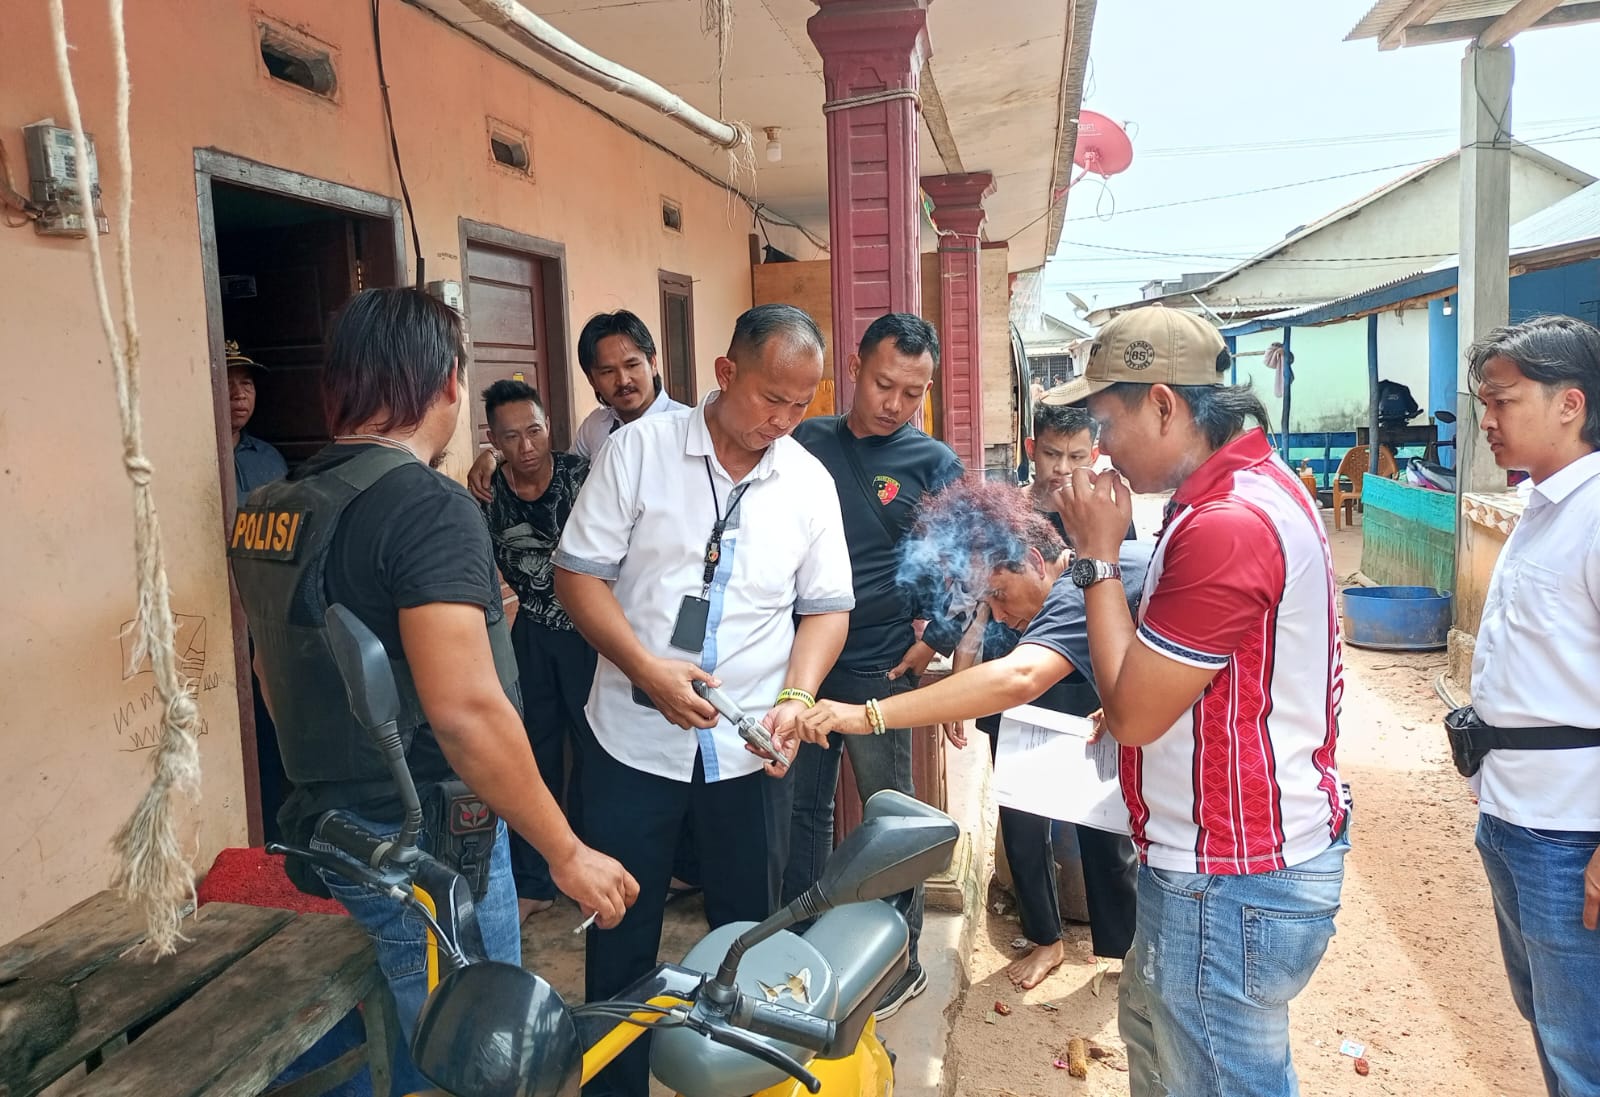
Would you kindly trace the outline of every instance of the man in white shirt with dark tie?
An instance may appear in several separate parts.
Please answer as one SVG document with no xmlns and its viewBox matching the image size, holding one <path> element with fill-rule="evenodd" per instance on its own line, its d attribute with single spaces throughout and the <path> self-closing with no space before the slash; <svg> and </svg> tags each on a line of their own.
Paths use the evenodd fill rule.
<svg viewBox="0 0 1600 1097">
<path fill-rule="evenodd" d="M 1529 472 L 1526 509 L 1495 564 L 1476 641 L 1472 683 L 1473 719 L 1466 734 L 1487 751 L 1472 778 L 1481 811 L 1476 841 L 1490 881 L 1505 964 L 1516 1004 L 1531 1024 L 1549 1097 L 1600 1097 L 1600 729 L 1600 697 L 1600 451 L 1600 331 L 1571 317 L 1546 317 L 1490 332 L 1467 351 L 1487 442 L 1500 467 Z"/>
</svg>

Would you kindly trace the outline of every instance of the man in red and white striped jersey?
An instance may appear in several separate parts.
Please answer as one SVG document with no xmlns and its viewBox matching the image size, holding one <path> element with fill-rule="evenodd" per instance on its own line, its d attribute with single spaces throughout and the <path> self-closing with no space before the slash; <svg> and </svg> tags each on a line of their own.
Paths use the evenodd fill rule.
<svg viewBox="0 0 1600 1097">
<path fill-rule="evenodd" d="M 1129 1050 L 1132 1097 L 1288 1097 L 1298 1092 L 1289 1052 L 1287 1003 L 1308 983 L 1334 931 L 1348 841 L 1348 804 L 1335 762 L 1343 663 L 1330 552 L 1316 504 L 1250 421 L 1267 424 L 1266 411 L 1248 388 L 1223 385 L 1228 355 L 1218 331 L 1195 315 L 1157 306 L 1124 312 L 1098 332 L 1084 376 L 1046 395 L 1046 402 L 1086 401 L 1102 427 L 1102 445 L 1122 475 L 1079 470 L 1057 496 L 1057 507 L 1080 552 L 1072 577 L 1085 589 L 1089 637 L 1108 729 L 1122 746 L 1121 779 L 1141 860 L 1136 934 L 1123 976 L 1119 1023 Z M 1131 492 L 1174 492 L 1148 573 L 1136 620 L 1128 611 L 1115 564 L 1131 512 Z"/>
</svg>

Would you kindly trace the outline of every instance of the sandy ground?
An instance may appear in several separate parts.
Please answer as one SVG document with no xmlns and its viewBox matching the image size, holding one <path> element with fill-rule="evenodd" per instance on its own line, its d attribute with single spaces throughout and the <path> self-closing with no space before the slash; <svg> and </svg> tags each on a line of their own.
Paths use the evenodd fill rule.
<svg viewBox="0 0 1600 1097">
<path fill-rule="evenodd" d="M 1355 798 L 1353 840 L 1336 936 L 1308 989 L 1291 1006 L 1293 1053 L 1305 1097 L 1368 1093 L 1537 1097 L 1543 1090 L 1529 1032 L 1511 1002 L 1500 959 L 1488 889 L 1472 840 L 1476 814 L 1470 791 L 1448 762 L 1440 722 L 1446 706 L 1434 694 L 1433 681 L 1444 665 L 1444 652 L 1402 655 L 1346 648 L 1346 685 L 1339 762 Z M 955 1091 L 963 1096 L 1077 1094 L 1095 1097 L 1127 1093 L 1127 1074 L 1116 1026 L 1116 976 L 1106 977 L 1098 997 L 1091 991 L 1093 965 L 1086 926 L 1068 926 L 1068 961 L 1040 986 L 1022 994 L 1003 974 L 1021 930 L 1014 915 L 984 912 L 969 970 L 972 984 L 961 1005 L 954 1036 Z M 1085 1037 L 1106 1051 L 1081 1082 L 1051 1064 L 1073 1036 Z M 1334 538 L 1336 569 L 1343 579 L 1359 567 L 1360 526 Z M 1339 1048 L 1346 1038 L 1365 1044 L 1371 1075 L 1361 1078 Z M 1148 534 L 1159 520 L 1159 500 L 1140 500 L 1140 531 Z M 995 1015 L 996 1001 L 1012 1007 L 1009 1016 Z"/>
</svg>

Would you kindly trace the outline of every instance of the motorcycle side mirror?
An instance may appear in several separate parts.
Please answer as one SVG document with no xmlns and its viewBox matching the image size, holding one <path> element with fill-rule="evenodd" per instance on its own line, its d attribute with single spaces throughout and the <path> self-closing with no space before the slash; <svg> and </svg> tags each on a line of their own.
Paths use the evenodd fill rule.
<svg viewBox="0 0 1600 1097">
<path fill-rule="evenodd" d="M 442 980 L 424 1004 L 411 1045 L 413 1060 L 424 1076 L 443 1091 L 463 1097 L 579 1097 L 582 1045 L 573 1017 L 559 994 L 540 976 L 511 964 L 482 962 L 451 972 Z"/>
<path fill-rule="evenodd" d="M 830 857 L 818 882 L 782 909 L 739 936 L 730 947 L 714 979 L 705 987 L 704 999 L 713 1005 L 727 1006 L 735 999 L 737 970 L 746 951 L 779 932 L 840 905 L 886 898 L 906 891 L 949 866 L 961 828 L 946 814 L 896 790 L 883 790 L 871 797 L 865 806 L 862 824 L 850 833 Z"/>
<path fill-rule="evenodd" d="M 892 896 L 912 888 L 949 865 L 960 829 L 948 815 L 901 792 L 886 790 L 874 795 L 865 807 L 863 823 L 850 833 L 829 858 L 818 885 L 825 908 Z"/>
<path fill-rule="evenodd" d="M 351 712 L 371 736 L 384 757 L 397 788 L 404 812 L 403 826 L 393 849 L 386 853 L 385 860 L 409 864 L 417 858 L 416 840 L 422 826 L 422 812 L 419 797 L 406 760 L 405 748 L 398 726 L 400 706 L 394 673 L 386 649 L 370 628 L 342 604 L 331 604 L 325 612 L 324 622 L 330 648 L 344 685 Z"/>
<path fill-rule="evenodd" d="M 1446 410 L 1441 410 L 1434 413 L 1434 417 L 1439 423 L 1452 424 L 1456 422 L 1456 415 Z"/>
<path fill-rule="evenodd" d="M 396 684 L 387 653 L 381 642 L 371 630 L 342 604 L 329 605 L 324 616 L 330 646 L 348 697 L 350 708 L 365 729 L 372 731 L 398 719 L 400 709 Z"/>
</svg>

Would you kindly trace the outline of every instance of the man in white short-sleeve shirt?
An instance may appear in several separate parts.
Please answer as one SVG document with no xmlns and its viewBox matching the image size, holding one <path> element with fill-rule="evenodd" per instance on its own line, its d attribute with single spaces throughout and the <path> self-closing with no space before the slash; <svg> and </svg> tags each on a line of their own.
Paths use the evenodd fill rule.
<svg viewBox="0 0 1600 1097">
<path fill-rule="evenodd" d="M 708 918 L 712 926 L 766 917 L 776 904 L 769 867 L 769 786 L 786 771 L 748 751 L 733 727 L 691 689 L 694 680 L 712 682 L 773 730 L 788 730 L 807 703 L 787 695 L 813 696 L 843 646 L 854 601 L 851 569 L 834 482 L 821 464 L 788 436 L 804 414 L 822 374 L 822 335 L 810 317 L 792 306 L 764 304 L 738 319 L 728 354 L 715 362 L 719 388 L 695 408 L 643 417 L 601 447 L 554 555 L 557 597 L 601 657 L 585 712 L 599 747 L 582 768 L 583 834 L 593 846 L 615 857 L 640 880 L 640 899 L 617 929 L 587 937 L 586 997 L 591 1002 L 617 994 L 655 966 L 676 841 L 686 818 L 692 818 Z M 585 1089 L 594 1093 L 645 1097 L 648 1083 L 648 1051 L 641 1040 Z"/>
<path fill-rule="evenodd" d="M 1600 331 L 1571 317 L 1546 317 L 1491 331 L 1468 350 L 1468 359 L 1482 409 L 1481 426 L 1499 467 L 1530 472 L 1526 509 L 1496 561 L 1475 642 L 1471 704 L 1487 733 L 1475 731 L 1488 751 L 1472 780 L 1481 811 L 1476 840 L 1491 887 L 1504 960 L 1515 1002 L 1534 1030 L 1536 1049 L 1550 1097 L 1600 1097 L 1600 730 L 1600 586 Z"/>
</svg>

